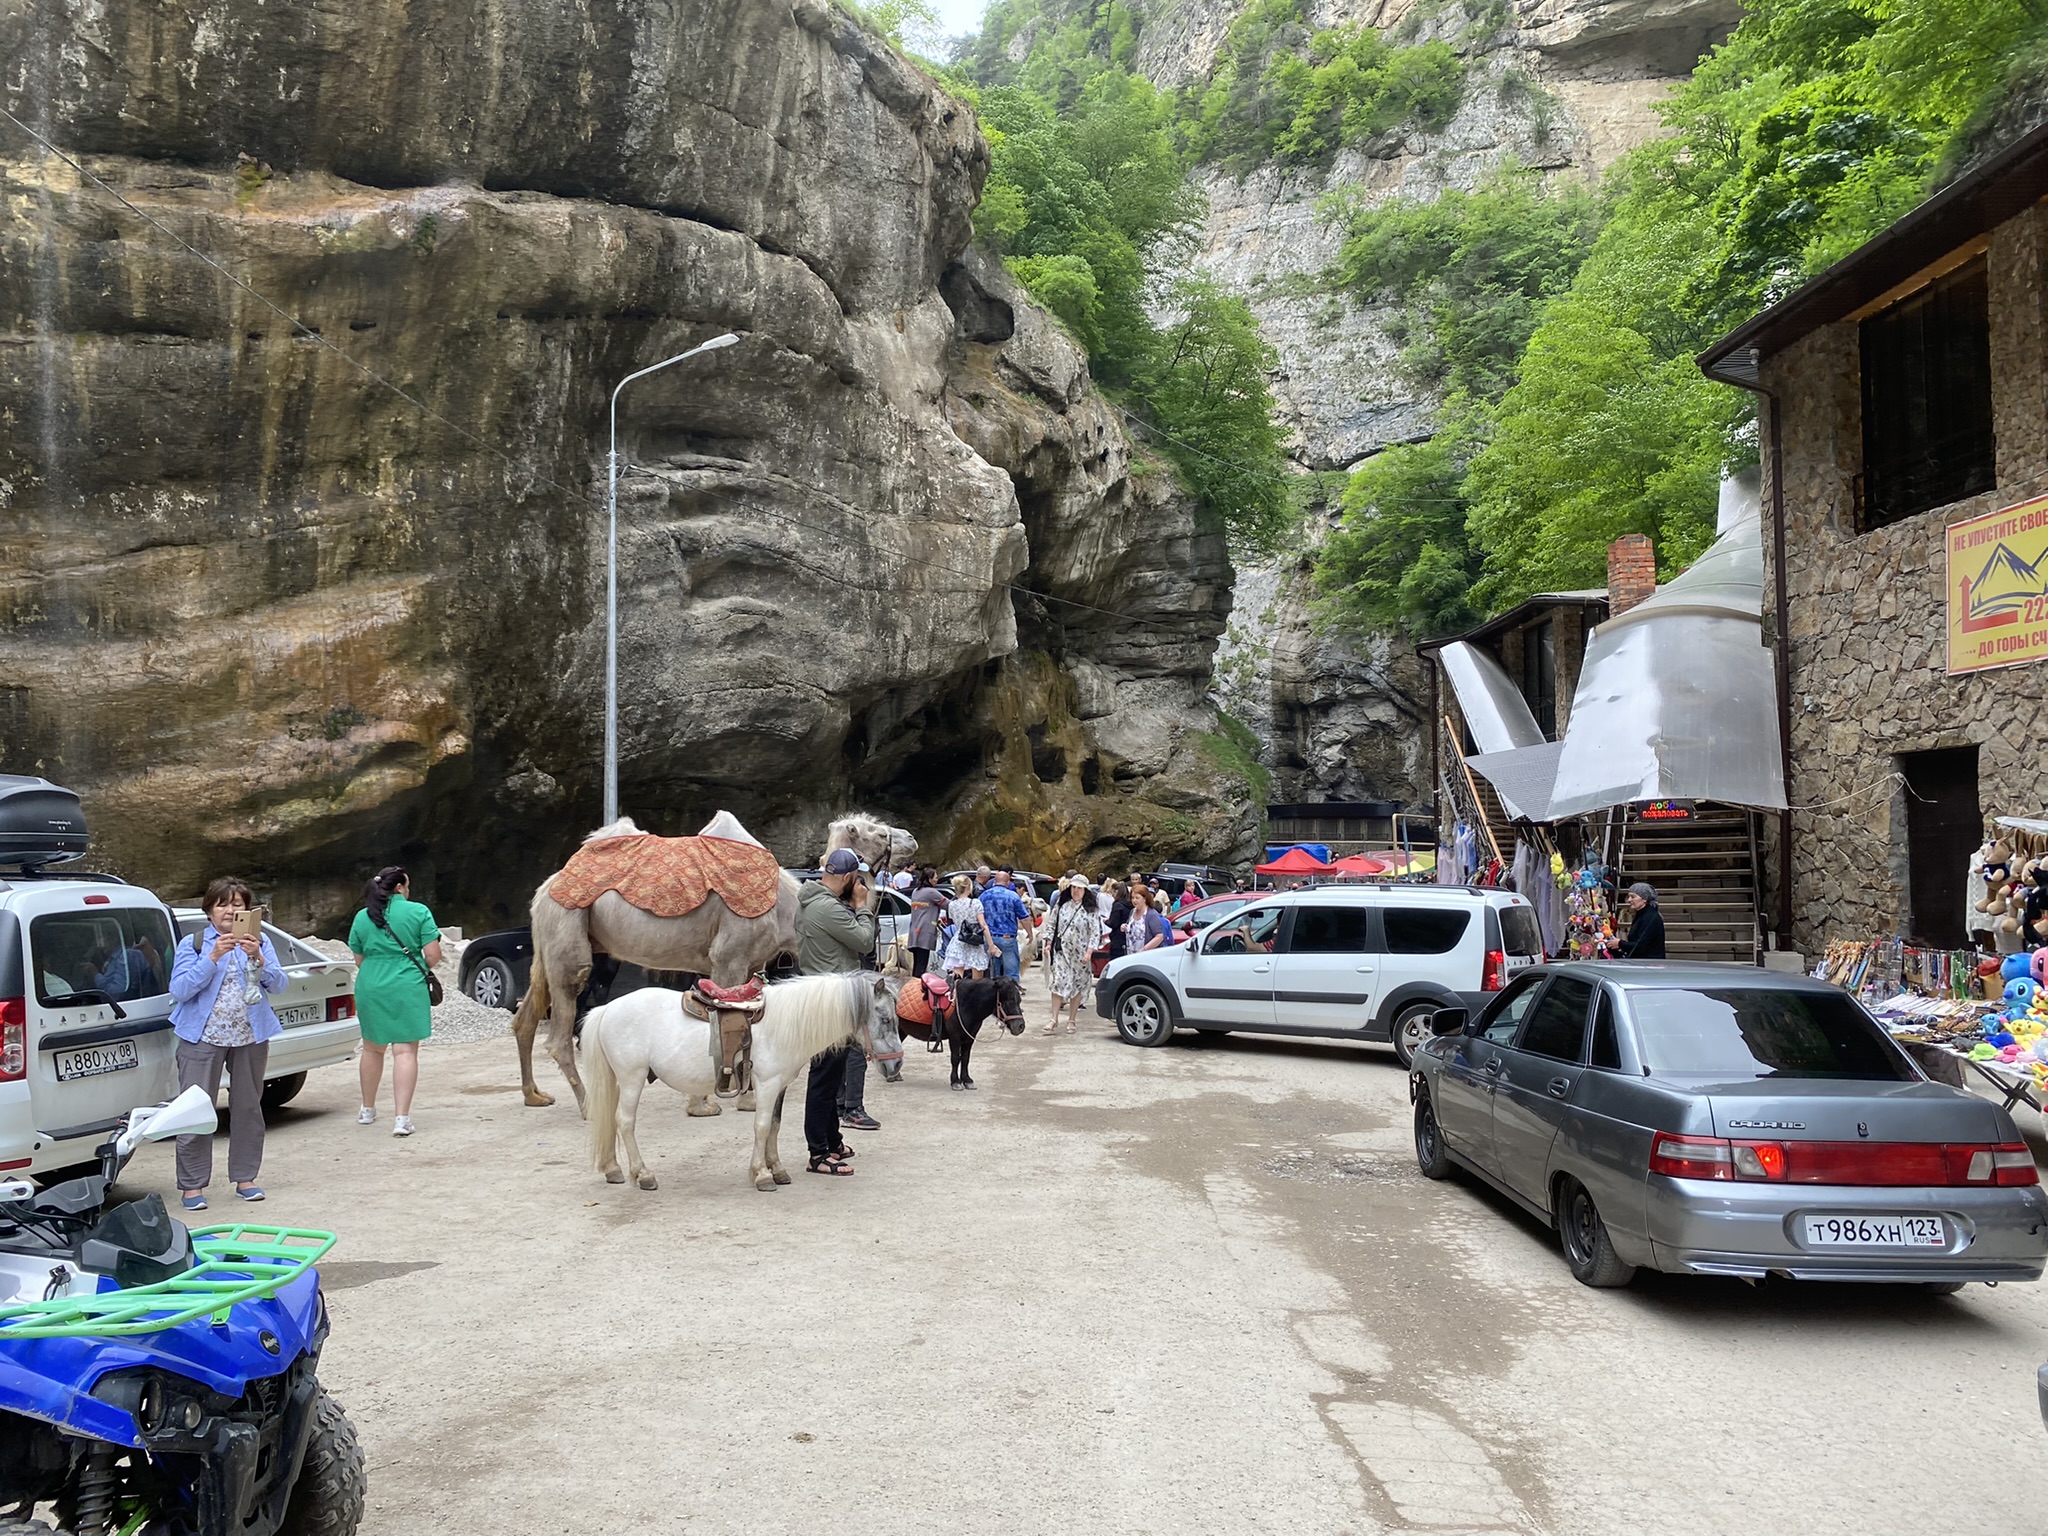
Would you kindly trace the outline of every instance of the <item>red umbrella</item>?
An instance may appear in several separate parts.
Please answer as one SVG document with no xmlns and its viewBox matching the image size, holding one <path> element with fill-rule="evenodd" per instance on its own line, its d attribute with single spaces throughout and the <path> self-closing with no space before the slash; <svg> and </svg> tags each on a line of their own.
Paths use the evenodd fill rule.
<svg viewBox="0 0 2048 1536">
<path fill-rule="evenodd" d="M 1295 847 L 1290 849 L 1271 862 L 1256 867 L 1255 873 L 1262 875 L 1290 875 L 1326 872 L 1331 868 L 1301 848 Z"/>
<path fill-rule="evenodd" d="M 1364 876 L 1377 876 L 1387 874 L 1391 866 L 1364 854 L 1357 854 L 1338 859 L 1328 867 L 1335 873 Z"/>
</svg>

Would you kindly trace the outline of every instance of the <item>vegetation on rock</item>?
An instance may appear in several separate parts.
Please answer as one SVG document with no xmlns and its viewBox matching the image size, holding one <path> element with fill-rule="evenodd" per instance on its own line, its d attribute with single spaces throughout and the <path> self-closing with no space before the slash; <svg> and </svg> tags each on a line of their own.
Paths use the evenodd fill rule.
<svg viewBox="0 0 2048 1536">
<path fill-rule="evenodd" d="M 1539 193 L 1516 171 L 1474 194 L 1449 194 L 1429 209 L 1401 203 L 1351 213 L 1350 235 L 1331 279 L 1363 300 L 1398 304 L 1403 370 L 1444 392 L 1436 434 L 1426 442 L 1387 450 L 1357 470 L 1346 493 L 1344 525 L 1327 545 L 1318 573 L 1334 614 L 1347 624 L 1442 634 L 1538 590 L 1600 583 L 1607 543 L 1624 532 L 1650 534 L 1666 576 L 1691 561 L 1711 538 L 1719 474 L 1755 453 L 1749 398 L 1698 374 L 1694 352 L 1909 211 L 1976 141 L 2013 80 L 2038 78 L 2048 49 L 2048 0 L 1753 0 L 1738 28 L 1664 108 L 1672 134 L 1623 158 L 1598 196 L 1558 186 Z"/>
</svg>

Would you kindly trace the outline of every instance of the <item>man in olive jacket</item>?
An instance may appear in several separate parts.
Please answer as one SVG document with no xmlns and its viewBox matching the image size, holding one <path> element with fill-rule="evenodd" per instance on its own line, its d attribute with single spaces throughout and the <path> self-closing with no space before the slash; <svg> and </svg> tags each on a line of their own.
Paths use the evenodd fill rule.
<svg viewBox="0 0 2048 1536">
<path fill-rule="evenodd" d="M 827 856 L 820 880 L 803 885 L 796 924 L 799 970 L 805 976 L 859 970 L 875 948 L 879 925 L 875 909 L 878 897 L 854 852 L 842 848 Z M 860 1081 L 849 1081 L 857 1071 L 864 1082 L 866 1057 L 854 1061 L 845 1045 L 815 1056 L 808 1075 L 804 1123 L 811 1172 L 843 1176 L 853 1174 L 849 1155 L 841 1155 L 840 1106 L 850 1088 L 855 1109 L 845 1120 L 860 1129 L 880 1129 L 859 1105 Z"/>
</svg>

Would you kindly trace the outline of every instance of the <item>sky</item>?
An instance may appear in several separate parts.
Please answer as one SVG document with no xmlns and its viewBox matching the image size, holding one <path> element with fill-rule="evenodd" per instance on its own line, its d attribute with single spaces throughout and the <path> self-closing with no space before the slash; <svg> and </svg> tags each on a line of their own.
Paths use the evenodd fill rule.
<svg viewBox="0 0 2048 1536">
<path fill-rule="evenodd" d="M 972 32 L 978 29 L 989 0 L 934 0 L 934 6 L 940 21 L 940 30 L 943 35 L 952 36 Z"/>
</svg>

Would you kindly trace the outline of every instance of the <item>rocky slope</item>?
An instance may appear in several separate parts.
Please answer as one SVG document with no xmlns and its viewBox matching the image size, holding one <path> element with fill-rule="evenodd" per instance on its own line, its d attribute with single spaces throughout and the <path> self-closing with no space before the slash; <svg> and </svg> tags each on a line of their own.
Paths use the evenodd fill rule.
<svg viewBox="0 0 2048 1536">
<path fill-rule="evenodd" d="M 605 398 L 625 374 L 729 329 L 740 343 L 634 385 L 619 409 L 622 802 L 646 823 L 677 830 L 729 805 L 793 861 L 813 857 L 824 818 L 858 799 L 908 820 L 935 854 L 1008 853 L 1030 862 L 1246 852 L 1256 823 L 1209 741 L 1204 689 L 1230 600 L 1228 558 L 1162 476 L 1138 474 L 1076 351 L 967 247 L 986 154 L 970 114 L 825 0 L 574 0 L 326 7 L 247 0 L 36 0 L 0 11 L 4 104 L 77 165 L 0 126 L 0 636 L 0 769 L 45 772 L 82 790 L 108 865 L 177 892 L 226 867 L 253 874 L 289 921 L 333 920 L 369 868 L 404 860 L 451 917 L 501 921 L 596 813 L 603 668 Z"/>
<path fill-rule="evenodd" d="M 1281 361 L 1274 389 L 1303 469 L 1343 471 L 1387 445 L 1427 436 L 1434 403 L 1398 376 L 1386 312 L 1300 287 L 1336 257 L 1343 230 L 1321 210 L 1325 195 L 1340 190 L 1376 199 L 1431 199 L 1447 187 L 1470 188 L 1509 159 L 1560 175 L 1596 173 L 1659 131 L 1655 105 L 1740 16 L 1738 0 L 1517 0 L 1495 5 L 1424 4 L 1417 0 L 1313 0 L 1308 11 L 1318 27 L 1357 22 L 1450 39 L 1467 60 L 1467 86 L 1457 116 L 1439 132 L 1398 132 L 1341 153 L 1328 173 L 1263 166 L 1242 179 L 1215 171 L 1202 179 L 1209 206 L 1201 266 L 1248 296 Z M 1312 620 L 1308 559 L 1299 553 L 1241 571 L 1236 616 L 1221 659 L 1233 706 L 1261 738 L 1276 776 L 1275 799 L 1427 799 L 1428 734 L 1413 727 L 1427 715 L 1427 676 L 1404 646 L 1387 637 L 1360 643 L 1318 635 Z M 1208 76 L 1242 0 L 1181 0 L 1149 7 L 1139 45 L 1138 66 L 1163 86 Z"/>
</svg>

